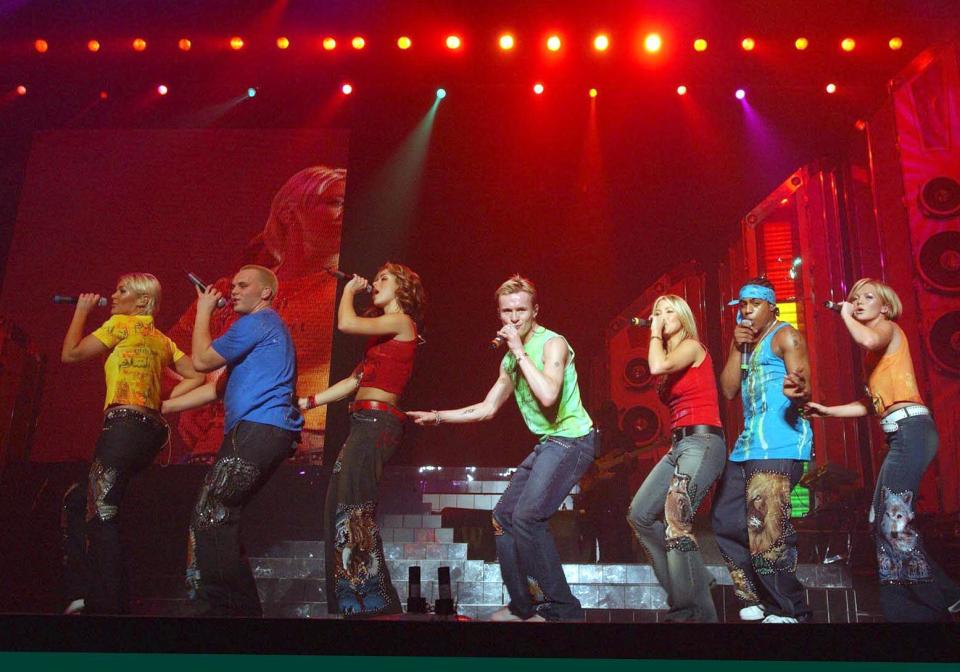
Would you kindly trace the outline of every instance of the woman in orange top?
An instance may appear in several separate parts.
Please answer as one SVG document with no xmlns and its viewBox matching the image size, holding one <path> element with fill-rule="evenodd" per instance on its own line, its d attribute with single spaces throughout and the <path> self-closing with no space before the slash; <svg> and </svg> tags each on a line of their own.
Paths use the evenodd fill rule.
<svg viewBox="0 0 960 672">
<path fill-rule="evenodd" d="M 866 416 L 871 410 L 879 416 L 889 449 L 879 472 L 869 517 L 875 537 L 880 585 L 881 606 L 887 622 L 949 620 L 948 611 L 960 610 L 960 589 L 927 554 L 919 534 L 913 524 L 915 502 L 922 475 L 936 454 L 939 441 L 937 430 L 918 390 L 906 335 L 896 322 L 902 311 L 901 301 L 893 289 L 878 280 L 863 278 L 853 286 L 846 302 L 841 303 L 841 315 L 854 341 L 866 351 L 865 362 L 867 398 L 836 407 L 810 402 L 805 406 L 810 416 L 847 418 Z"/>
<path fill-rule="evenodd" d="M 170 366 L 183 378 L 173 390 L 171 396 L 180 395 L 202 384 L 203 376 L 195 371 L 190 359 L 167 337 L 154 326 L 153 317 L 159 306 L 162 289 L 155 276 L 145 273 L 131 273 L 120 277 L 112 298 L 111 317 L 95 331 L 82 338 L 83 330 L 90 311 L 101 300 L 98 294 L 81 294 L 64 340 L 61 359 L 65 363 L 74 363 L 107 355 L 104 366 L 107 390 L 103 429 L 98 439 L 88 481 L 86 522 L 88 582 L 83 610 L 88 613 L 123 613 L 127 612 L 126 591 L 122 580 L 124 559 L 120 541 L 119 508 L 124 492 L 131 477 L 151 464 L 169 438 L 169 430 L 159 412 L 163 370 Z"/>
</svg>

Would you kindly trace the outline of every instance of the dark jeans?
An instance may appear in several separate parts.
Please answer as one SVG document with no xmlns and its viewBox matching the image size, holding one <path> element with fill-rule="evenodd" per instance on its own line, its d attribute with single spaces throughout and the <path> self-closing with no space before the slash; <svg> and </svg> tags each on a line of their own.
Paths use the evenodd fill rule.
<svg viewBox="0 0 960 672">
<path fill-rule="evenodd" d="M 736 595 L 746 605 L 761 605 L 766 613 L 796 618 L 801 621 L 808 620 L 810 613 L 805 603 L 805 588 L 796 578 L 797 554 L 797 534 L 790 521 L 791 506 L 790 493 L 803 474 L 804 461 L 774 459 L 727 462 L 715 496 L 712 520 L 718 546 L 728 566 Z"/>
<path fill-rule="evenodd" d="M 880 585 L 880 600 L 885 619 L 892 622 L 950 621 L 947 606 L 960 599 L 960 589 L 926 553 L 921 537 L 912 523 L 921 478 L 938 450 L 939 436 L 930 416 L 912 416 L 899 421 L 896 430 L 885 434 L 889 449 L 879 473 L 870 514 L 870 519 L 875 537 Z"/>
<path fill-rule="evenodd" d="M 325 534 L 325 559 L 328 611 L 353 616 L 366 616 L 401 613 L 402 609 L 397 591 L 393 586 L 384 554 L 381 532 L 375 520 L 379 483 L 384 466 L 396 450 L 402 435 L 402 422 L 389 412 L 364 409 L 351 414 L 349 435 L 335 463 L 327 491 L 324 516 Z"/>
<path fill-rule="evenodd" d="M 162 420 L 132 409 L 116 408 L 105 412 L 103 429 L 97 441 L 94 459 L 89 473 L 86 504 L 87 574 L 85 612 L 95 614 L 121 614 L 128 612 L 128 591 L 126 583 L 126 570 L 120 530 L 120 506 L 130 479 L 151 464 L 168 439 L 168 427 Z"/>
<path fill-rule="evenodd" d="M 207 474 L 193 511 L 190 533 L 195 566 L 197 616 L 235 616 L 258 617 L 263 614 L 251 569 L 243 551 L 241 540 L 241 519 L 245 508 L 282 462 L 295 453 L 298 433 L 271 425 L 241 420 L 225 435 L 215 462 Z"/>
<path fill-rule="evenodd" d="M 676 443 L 651 471 L 633 498 L 627 519 L 650 558 L 657 579 L 666 591 L 670 608 L 667 620 L 714 622 L 719 620 L 710 593 L 711 576 L 703 563 L 699 545 L 693 533 L 693 521 L 697 508 L 723 470 L 726 459 L 726 444 L 721 436 L 706 433 L 687 436 Z"/>
<path fill-rule="evenodd" d="M 582 620 L 584 616 L 580 603 L 572 594 L 566 580 L 559 555 L 547 523 L 593 461 L 596 432 L 592 432 L 577 438 L 549 437 L 541 441 L 519 466 L 493 512 L 493 519 L 498 557 L 503 581 L 509 593 L 511 613 L 525 619 L 538 613 L 548 620 Z M 531 595 L 531 587 L 536 595 L 536 602 Z"/>
</svg>

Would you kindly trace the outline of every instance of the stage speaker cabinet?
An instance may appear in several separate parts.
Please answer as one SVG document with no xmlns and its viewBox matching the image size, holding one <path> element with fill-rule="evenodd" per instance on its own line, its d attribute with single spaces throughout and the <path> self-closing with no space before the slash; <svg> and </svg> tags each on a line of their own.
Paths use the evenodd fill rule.
<svg viewBox="0 0 960 672">
<path fill-rule="evenodd" d="M 939 477 L 938 489 L 946 511 L 957 511 L 960 507 L 960 407 L 956 400 L 960 397 L 960 62 L 957 42 L 922 53 L 902 77 L 894 82 L 893 97 L 897 138 L 912 252 L 914 285 L 922 344 L 914 345 L 915 360 L 921 358 L 927 377 L 925 386 L 921 380 L 921 390 L 934 415 L 941 439 L 938 457 Z"/>
<path fill-rule="evenodd" d="M 12 463 L 27 461 L 36 427 L 45 367 L 45 358 L 30 340 L 24 331 L 7 320 L 0 318 L 0 468 Z"/>
<path fill-rule="evenodd" d="M 658 378 L 651 375 L 648 360 L 650 328 L 630 324 L 633 317 L 649 319 L 656 298 L 665 294 L 675 294 L 685 299 L 691 308 L 699 328 L 704 328 L 704 273 L 695 262 L 687 262 L 659 278 L 609 323 L 605 336 L 609 376 L 609 396 L 616 406 L 620 430 L 632 441 L 636 450 L 653 451 L 660 455 L 665 454 L 669 447 L 670 418 L 668 410 L 659 400 L 656 387 Z"/>
</svg>

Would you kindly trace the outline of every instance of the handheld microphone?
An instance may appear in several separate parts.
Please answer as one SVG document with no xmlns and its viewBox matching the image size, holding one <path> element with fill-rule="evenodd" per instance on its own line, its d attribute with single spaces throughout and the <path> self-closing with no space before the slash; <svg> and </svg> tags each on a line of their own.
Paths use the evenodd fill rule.
<svg viewBox="0 0 960 672">
<path fill-rule="evenodd" d="M 823 305 L 826 309 L 840 313 L 842 309 L 842 303 L 837 303 L 830 300 L 823 301 Z"/>
<path fill-rule="evenodd" d="M 191 283 L 195 285 L 201 292 L 205 292 L 207 288 L 206 284 L 196 275 L 191 272 L 187 272 L 187 276 Z M 217 308 L 223 308 L 227 302 L 225 298 L 221 297 L 216 304 Z"/>
<path fill-rule="evenodd" d="M 741 361 L 740 366 L 742 375 L 746 377 L 749 366 L 749 352 L 747 344 L 743 344 L 740 346 L 741 356 Z M 752 327 L 752 320 L 748 319 L 743 319 L 739 322 L 740 326 Z"/>
<path fill-rule="evenodd" d="M 488 349 L 495 350 L 502 346 L 507 340 L 502 336 L 498 335 L 490 340 L 488 344 Z"/>
<path fill-rule="evenodd" d="M 644 328 L 649 328 L 651 324 L 651 320 L 643 318 L 638 316 L 635 316 L 629 319 L 631 325 L 634 326 Z"/>
<path fill-rule="evenodd" d="M 332 276 L 337 278 L 339 280 L 348 281 L 352 278 L 354 274 L 346 273 L 336 269 L 328 268 L 324 270 Z M 372 285 L 368 285 L 364 290 L 366 294 L 371 294 L 373 290 Z"/>
<path fill-rule="evenodd" d="M 54 295 L 51 301 L 55 304 L 59 304 L 74 305 L 78 303 L 80 297 L 63 295 Z M 105 307 L 108 303 L 108 299 L 105 297 L 101 297 L 96 304 L 100 307 Z"/>
</svg>

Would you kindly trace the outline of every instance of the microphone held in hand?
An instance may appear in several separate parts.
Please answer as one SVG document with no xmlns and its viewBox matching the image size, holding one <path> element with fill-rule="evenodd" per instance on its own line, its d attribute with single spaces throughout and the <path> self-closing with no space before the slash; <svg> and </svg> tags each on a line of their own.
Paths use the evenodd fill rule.
<svg viewBox="0 0 960 672">
<path fill-rule="evenodd" d="M 507 340 L 502 336 L 498 335 L 490 340 L 488 344 L 488 349 L 495 350 L 502 346 Z"/>
<path fill-rule="evenodd" d="M 337 278 L 339 280 L 348 281 L 352 278 L 354 274 L 346 273 L 336 269 L 328 268 L 324 270 L 332 276 Z M 372 293 L 373 289 L 371 285 L 367 285 L 367 286 L 363 291 L 368 294 Z"/>
<path fill-rule="evenodd" d="M 651 320 L 643 318 L 638 316 L 635 316 L 629 319 L 632 326 L 644 328 L 649 328 L 652 322 Z"/>
<path fill-rule="evenodd" d="M 52 300 L 54 304 L 76 305 L 79 301 L 79 297 L 75 296 L 61 295 L 54 295 Z M 105 297 L 101 297 L 96 304 L 100 307 L 105 307 L 108 303 L 108 299 Z"/>
<path fill-rule="evenodd" d="M 191 283 L 195 285 L 201 292 L 205 292 L 207 288 L 206 284 L 196 275 L 191 272 L 187 272 L 187 276 Z M 227 302 L 225 298 L 221 297 L 217 302 L 217 308 L 223 308 Z"/>
<path fill-rule="evenodd" d="M 746 377 L 749 366 L 749 358 L 750 356 L 748 344 L 740 344 L 741 362 L 740 366 L 742 375 Z M 752 320 L 748 319 L 742 319 L 739 324 L 746 327 L 752 327 Z"/>
<path fill-rule="evenodd" d="M 835 312 L 840 313 L 842 309 L 842 303 L 837 303 L 830 300 L 823 301 L 823 306 L 827 309 Z"/>
</svg>

